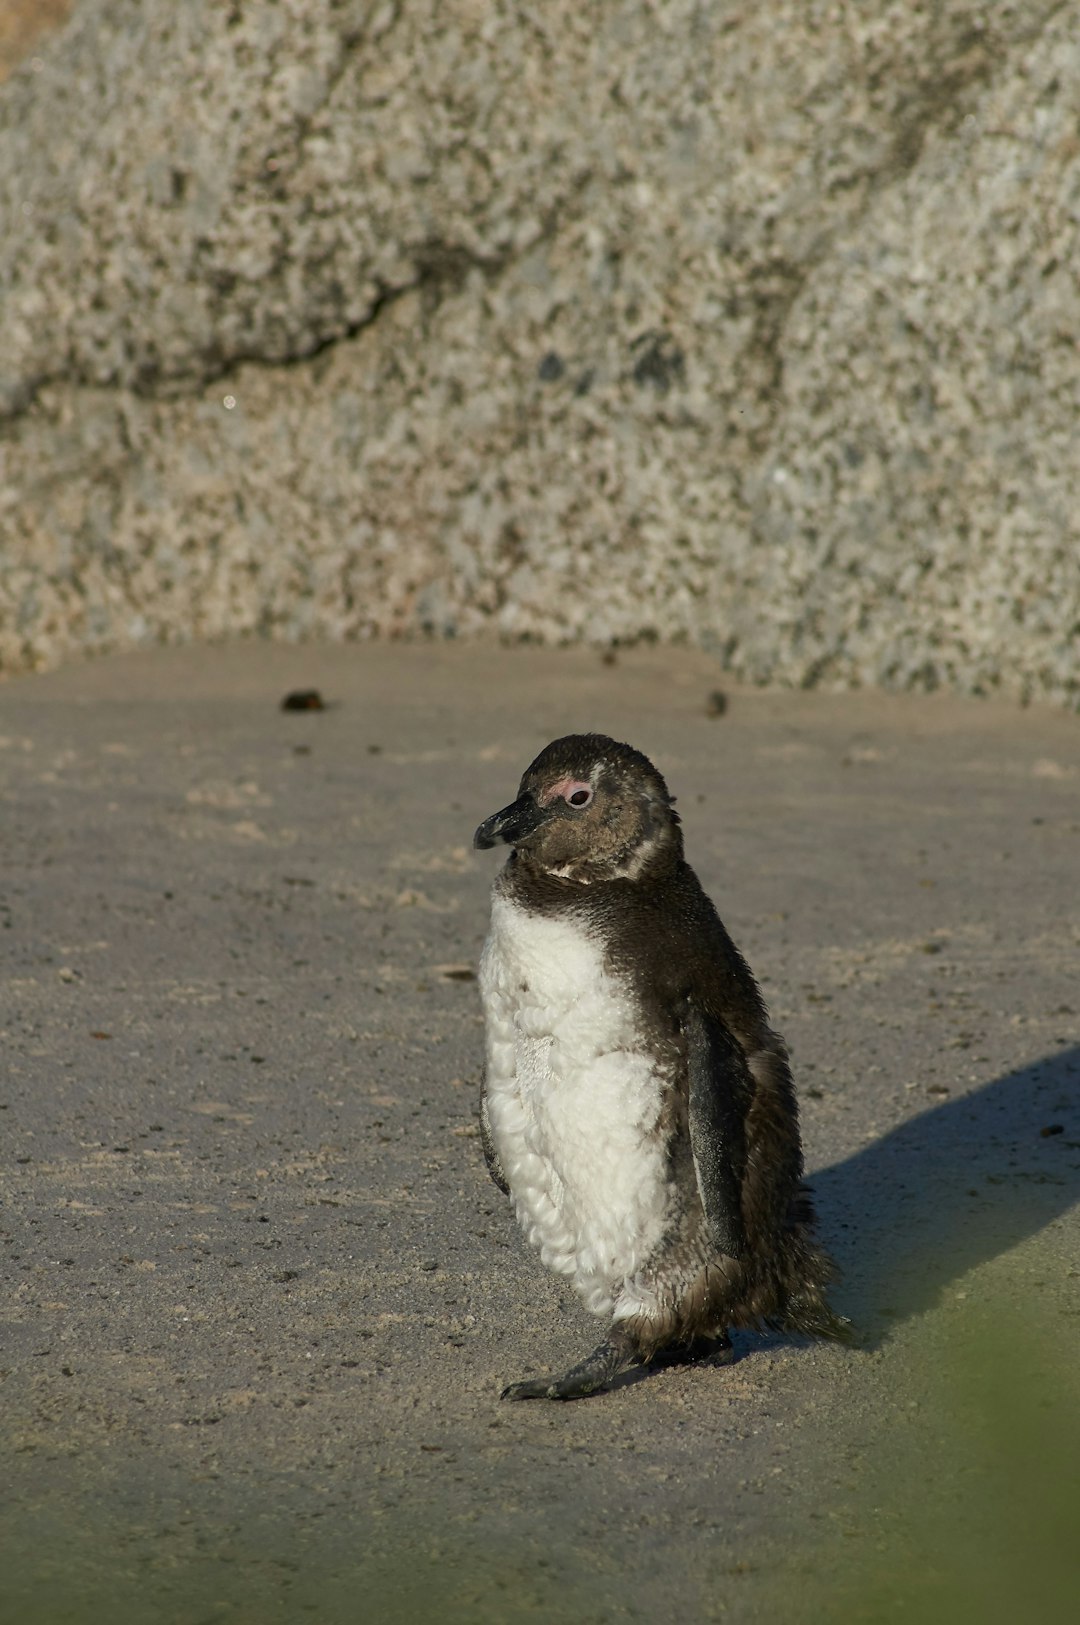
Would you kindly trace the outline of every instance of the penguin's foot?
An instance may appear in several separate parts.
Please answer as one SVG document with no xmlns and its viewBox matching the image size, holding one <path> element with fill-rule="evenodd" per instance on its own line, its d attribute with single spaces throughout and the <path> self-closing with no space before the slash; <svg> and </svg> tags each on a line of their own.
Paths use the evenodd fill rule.
<svg viewBox="0 0 1080 1625">
<path fill-rule="evenodd" d="M 608 1340 L 601 1344 L 586 1358 L 558 1379 L 540 1378 L 511 1384 L 502 1391 L 501 1398 L 511 1400 L 543 1399 L 568 1400 L 582 1398 L 606 1388 L 615 1377 L 640 1362 L 633 1348 L 622 1340 Z"/>
<path fill-rule="evenodd" d="M 722 1333 L 719 1337 L 695 1339 L 688 1348 L 687 1357 L 691 1363 L 719 1367 L 725 1366 L 735 1362 L 736 1352 L 730 1337 Z"/>
<path fill-rule="evenodd" d="M 659 1369 L 681 1366 L 697 1365 L 719 1367 L 733 1363 L 737 1356 L 731 1338 L 724 1333 L 717 1336 L 705 1336 L 695 1337 L 686 1343 L 668 1345 L 657 1353 L 652 1363 Z"/>
</svg>

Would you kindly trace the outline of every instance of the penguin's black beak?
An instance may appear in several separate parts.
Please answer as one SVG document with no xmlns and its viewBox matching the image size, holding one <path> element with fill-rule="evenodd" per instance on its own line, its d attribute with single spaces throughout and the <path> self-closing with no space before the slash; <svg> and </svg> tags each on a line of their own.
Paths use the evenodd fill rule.
<svg viewBox="0 0 1080 1625">
<path fill-rule="evenodd" d="M 542 825 L 550 815 L 548 809 L 542 808 L 531 794 L 525 793 L 517 801 L 486 819 L 476 830 L 473 841 L 474 849 L 488 849 L 500 843 L 516 845 L 522 842 Z"/>
</svg>

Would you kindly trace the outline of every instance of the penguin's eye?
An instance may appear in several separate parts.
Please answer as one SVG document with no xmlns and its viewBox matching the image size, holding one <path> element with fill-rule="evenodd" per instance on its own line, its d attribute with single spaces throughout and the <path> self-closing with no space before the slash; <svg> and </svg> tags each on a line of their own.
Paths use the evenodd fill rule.
<svg viewBox="0 0 1080 1625">
<path fill-rule="evenodd" d="M 568 791 L 566 799 L 569 805 L 578 809 L 586 807 L 592 801 L 593 793 L 591 787 L 585 786 L 579 786 Z"/>
</svg>

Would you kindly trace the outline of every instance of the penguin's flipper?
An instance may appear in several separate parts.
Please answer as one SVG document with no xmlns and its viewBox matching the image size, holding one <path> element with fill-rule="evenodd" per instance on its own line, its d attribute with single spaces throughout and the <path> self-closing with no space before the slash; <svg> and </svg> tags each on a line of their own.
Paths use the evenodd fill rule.
<svg viewBox="0 0 1080 1625">
<path fill-rule="evenodd" d="M 684 1025 L 687 1048 L 688 1082 L 688 1126 L 698 1189 L 712 1238 L 718 1251 L 732 1258 L 741 1258 L 747 1248 L 741 1205 L 742 1176 L 745 1160 L 745 1137 L 739 1096 L 746 1091 L 748 1082 L 743 1052 L 721 1022 L 703 1013 L 691 1000 Z"/>
<path fill-rule="evenodd" d="M 488 1173 L 493 1181 L 503 1194 L 510 1195 L 509 1187 L 502 1169 L 491 1131 L 490 1120 L 488 1109 L 486 1088 L 482 1086 L 480 1101 L 480 1138 Z"/>
</svg>

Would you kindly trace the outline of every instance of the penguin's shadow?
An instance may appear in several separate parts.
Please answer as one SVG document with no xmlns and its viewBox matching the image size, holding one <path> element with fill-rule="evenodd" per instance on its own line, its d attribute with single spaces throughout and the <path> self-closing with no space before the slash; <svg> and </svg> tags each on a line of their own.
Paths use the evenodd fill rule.
<svg viewBox="0 0 1080 1625">
<path fill-rule="evenodd" d="M 877 1345 L 890 1326 L 933 1307 L 945 1289 L 971 1269 L 1002 1254 L 1065 1214 L 1080 1198 L 1080 1046 L 1073 1046 L 919 1114 L 844 1160 L 810 1174 L 821 1233 L 840 1266 L 843 1279 L 834 1294 L 837 1306 L 852 1318 L 862 1347 Z"/>
</svg>

